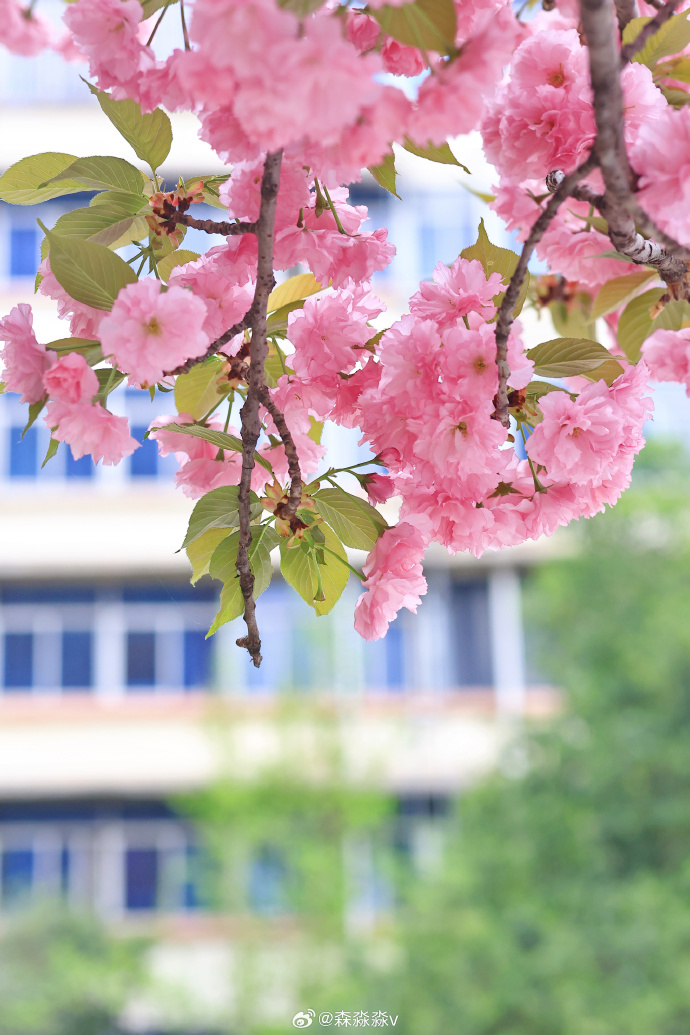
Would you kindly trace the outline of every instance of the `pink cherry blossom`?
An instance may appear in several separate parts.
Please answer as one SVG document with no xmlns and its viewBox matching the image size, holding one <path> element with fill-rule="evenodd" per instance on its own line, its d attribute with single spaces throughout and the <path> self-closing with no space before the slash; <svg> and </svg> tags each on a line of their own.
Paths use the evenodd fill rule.
<svg viewBox="0 0 690 1035">
<path fill-rule="evenodd" d="M 208 348 L 209 339 L 203 328 L 207 315 L 207 309 L 203 301 L 181 287 L 171 286 L 164 293 L 158 280 L 146 279 L 128 285 L 121 289 L 111 311 L 102 321 L 99 331 L 104 354 L 113 356 L 119 368 L 132 375 L 140 384 L 155 384 L 169 371 L 173 370 L 187 361 L 202 356 Z"/>
<path fill-rule="evenodd" d="M 360 53 L 368 51 L 375 47 L 381 34 L 381 29 L 377 21 L 363 11 L 351 8 L 347 10 L 346 29 L 347 37 Z"/>
<path fill-rule="evenodd" d="M 36 403 L 45 396 L 44 376 L 55 361 L 55 355 L 48 352 L 44 345 L 39 344 L 33 330 L 33 316 L 30 305 L 21 303 L 10 311 L 9 315 L 0 321 L 0 340 L 6 343 L 0 354 L 3 362 L 2 377 L 7 391 L 21 393 L 21 402 Z"/>
<path fill-rule="evenodd" d="M 96 463 L 102 460 L 104 465 L 117 465 L 124 457 L 131 455 L 140 444 L 130 436 L 127 418 L 112 414 L 99 404 L 91 404 L 87 399 L 75 403 L 56 400 L 47 403 L 44 419 L 54 439 L 69 444 L 75 460 L 89 453 Z"/>
<path fill-rule="evenodd" d="M 471 312 L 481 313 L 490 320 L 496 312 L 492 298 L 504 290 L 501 274 L 495 273 L 488 278 L 478 261 L 459 258 L 449 267 L 440 261 L 434 269 L 432 282 L 427 281 L 420 283 L 420 291 L 410 299 L 410 311 L 418 316 L 435 320 L 441 330 L 456 326 L 460 319 Z"/>
<path fill-rule="evenodd" d="M 89 60 L 91 76 L 96 76 L 99 88 L 103 89 L 128 83 L 145 67 L 153 64 L 153 52 L 139 41 L 138 31 L 143 12 L 139 0 L 78 0 L 67 8 L 64 18 L 65 23 L 72 33 L 74 41 Z"/>
<path fill-rule="evenodd" d="M 61 357 L 47 372 L 44 377 L 44 385 L 51 398 L 59 402 L 72 404 L 83 401 L 91 401 L 99 389 L 99 381 L 97 376 L 80 353 L 72 352 Z"/>
<path fill-rule="evenodd" d="M 685 328 L 678 331 L 657 330 L 642 343 L 642 354 L 653 379 L 663 382 L 667 381 L 678 382 L 686 386 L 686 394 L 690 395 L 690 328 Z"/>
<path fill-rule="evenodd" d="M 403 44 L 389 36 L 383 45 L 381 53 L 384 69 L 391 74 L 412 77 L 418 75 L 424 70 L 425 62 L 419 50 Z"/>
<path fill-rule="evenodd" d="M 333 292 L 321 298 L 307 298 L 303 308 L 290 314 L 288 320 L 288 336 L 296 351 L 289 359 L 292 367 L 301 378 L 319 378 L 324 375 L 351 372 L 356 365 L 367 342 L 375 333 L 366 321 L 380 314 L 383 308 L 374 295 L 368 292 L 365 285 Z"/>
<path fill-rule="evenodd" d="M 2 26 L 2 33 L 0 41 L 10 52 L 27 57 L 32 57 L 51 45 L 51 35 L 49 23 L 26 6 L 22 6 L 14 0 L 0 0 L 0 19 Z"/>
<path fill-rule="evenodd" d="M 58 316 L 62 319 L 69 319 L 71 336 L 80 338 L 97 340 L 100 324 L 106 315 L 105 311 L 88 306 L 71 298 L 52 273 L 48 257 L 39 266 L 39 274 L 40 278 L 38 292 L 58 302 L 57 307 Z"/>
<path fill-rule="evenodd" d="M 421 563 L 426 545 L 423 536 L 409 523 L 401 522 L 396 526 L 385 531 L 369 555 L 363 569 L 366 579 L 363 585 L 366 592 L 359 598 L 355 607 L 355 630 L 367 640 L 380 639 L 387 631 L 389 625 L 403 606 L 414 613 L 427 589 Z"/>
<path fill-rule="evenodd" d="M 686 241 L 690 240 L 690 111 L 686 106 L 676 110 L 668 106 L 657 117 L 642 125 L 630 152 L 631 163 L 640 176 L 640 189 L 637 196 L 640 203 L 661 228 L 675 237 Z"/>
</svg>

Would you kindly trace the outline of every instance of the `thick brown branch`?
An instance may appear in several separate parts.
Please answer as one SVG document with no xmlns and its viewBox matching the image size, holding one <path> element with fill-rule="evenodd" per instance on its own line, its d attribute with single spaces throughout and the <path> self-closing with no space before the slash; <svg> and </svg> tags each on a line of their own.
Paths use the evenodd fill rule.
<svg viewBox="0 0 690 1035">
<path fill-rule="evenodd" d="M 499 383 L 498 391 L 494 400 L 494 418 L 500 421 L 504 427 L 509 427 L 509 411 L 507 387 L 510 372 L 507 361 L 507 345 L 511 327 L 515 317 L 514 311 L 533 251 L 547 229 L 563 201 L 571 194 L 573 189 L 596 165 L 596 160 L 591 156 L 575 170 L 563 178 L 542 212 L 534 224 L 526 241 L 498 311 L 496 326 L 496 364 L 498 369 Z"/>
<path fill-rule="evenodd" d="M 616 251 L 628 257 L 635 263 L 655 267 L 664 281 L 669 285 L 682 281 L 686 273 L 686 267 L 683 261 L 665 250 L 660 244 L 644 238 L 636 229 L 635 223 L 632 217 L 620 209 L 613 211 L 604 195 L 599 194 L 587 185 L 580 184 L 572 192 L 572 196 L 593 206 L 608 223 L 608 235 Z M 547 187 L 552 191 L 565 175 L 561 172 L 554 172 L 547 179 Z"/>
<path fill-rule="evenodd" d="M 290 490 L 287 503 L 282 506 L 280 513 L 276 510 L 278 516 L 289 522 L 296 512 L 300 504 L 302 493 L 302 478 L 298 455 L 295 444 L 282 412 L 272 399 L 268 387 L 264 385 L 261 395 L 261 402 L 273 419 L 278 431 L 285 450 L 290 478 Z"/>
<path fill-rule="evenodd" d="M 207 219 L 198 219 L 185 212 L 175 212 L 171 219 L 176 224 L 197 229 L 209 234 L 216 234 L 224 236 L 232 236 L 258 232 L 259 222 L 240 222 L 218 221 Z"/>
<path fill-rule="evenodd" d="M 636 0 L 615 0 L 616 11 L 617 15 L 619 29 L 622 33 L 627 24 L 632 20 L 639 16 L 639 12 Z"/>
<path fill-rule="evenodd" d="M 256 668 L 261 664 L 261 642 L 256 618 L 253 592 L 254 580 L 249 561 L 249 550 L 251 543 L 251 480 L 255 462 L 255 451 L 261 431 L 261 423 L 259 411 L 262 392 L 265 386 L 265 363 L 268 351 L 266 328 L 268 298 L 275 285 L 273 262 L 276 202 L 279 187 L 282 152 L 267 154 L 262 178 L 260 215 L 256 225 L 258 248 L 257 276 L 254 300 L 251 309 L 251 337 L 247 396 L 241 411 L 242 469 L 238 495 L 239 505 L 239 544 L 236 565 L 245 606 L 243 611 L 248 634 L 237 640 L 238 646 L 246 647 Z"/>
<path fill-rule="evenodd" d="M 641 30 L 635 38 L 621 49 L 621 61 L 623 65 L 627 64 L 635 55 L 641 51 L 649 38 L 656 34 L 664 23 L 672 16 L 679 5 L 680 0 L 669 0 L 669 2 L 658 5 L 658 12 Z"/>
</svg>

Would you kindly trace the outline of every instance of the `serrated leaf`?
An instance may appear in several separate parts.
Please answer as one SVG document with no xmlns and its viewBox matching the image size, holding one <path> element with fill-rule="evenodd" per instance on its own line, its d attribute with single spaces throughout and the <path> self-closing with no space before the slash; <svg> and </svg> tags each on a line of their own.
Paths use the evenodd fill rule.
<svg viewBox="0 0 690 1035">
<path fill-rule="evenodd" d="M 128 99 L 116 101 L 107 94 L 90 87 L 96 95 L 102 110 L 121 135 L 130 145 L 139 159 L 149 164 L 154 172 L 168 157 L 172 143 L 172 127 L 168 115 L 159 108 L 145 115 L 134 100 Z"/>
<path fill-rule="evenodd" d="M 325 537 L 325 549 L 318 552 L 317 560 L 323 594 L 323 600 L 315 600 L 313 605 L 317 615 L 321 616 L 330 612 L 341 596 L 349 579 L 350 572 L 345 551 L 342 544 L 335 533 L 327 526 L 322 526 L 322 530 Z"/>
<path fill-rule="evenodd" d="M 21 436 L 22 440 L 26 433 L 33 425 L 44 408 L 46 401 L 47 400 L 43 399 L 33 403 L 30 403 L 28 408 L 29 418 L 22 432 Z"/>
<path fill-rule="evenodd" d="M 599 342 L 581 338 L 556 338 L 528 350 L 527 355 L 535 364 L 535 373 L 543 377 L 559 378 L 579 375 L 595 369 L 612 358 L 610 354 Z"/>
<path fill-rule="evenodd" d="M 25 158 L 11 166 L 0 178 L 0 199 L 12 204 L 23 205 L 31 205 L 84 190 L 82 184 L 75 181 L 64 181 L 44 187 L 39 186 L 61 173 L 76 160 L 75 156 L 65 153 L 47 152 Z"/>
<path fill-rule="evenodd" d="M 457 20 L 455 6 L 452 0 L 416 0 L 398 7 L 386 6 L 376 9 L 367 9 L 367 13 L 373 17 L 387 34 L 407 45 L 426 51 L 434 51 L 444 55 L 456 53 L 455 40 L 457 28 Z"/>
<path fill-rule="evenodd" d="M 143 204 L 143 188 L 147 180 L 141 172 L 124 159 L 110 156 L 93 156 L 77 159 L 60 173 L 48 180 L 45 185 L 65 179 L 79 183 L 84 188 L 98 190 L 112 190 L 142 196 Z"/>
<path fill-rule="evenodd" d="M 307 549 L 305 544 L 299 543 L 289 548 L 281 541 L 280 548 L 280 562 L 281 572 L 285 580 L 305 601 L 310 607 L 314 607 L 314 599 L 317 592 L 318 580 L 316 569 L 316 560 L 312 552 Z"/>
<path fill-rule="evenodd" d="M 95 370 L 99 383 L 99 390 L 95 397 L 95 401 L 99 402 L 105 407 L 109 395 L 124 381 L 127 375 L 111 367 L 106 367 Z"/>
<path fill-rule="evenodd" d="M 211 559 L 209 570 L 211 576 L 224 582 L 220 598 L 220 608 L 208 632 L 208 637 L 216 632 L 219 627 L 240 616 L 244 610 L 244 601 L 236 569 L 236 563 L 239 544 L 239 530 L 223 540 L 216 549 Z M 249 549 L 249 563 L 254 579 L 253 594 L 255 601 L 267 589 L 272 577 L 273 569 L 270 557 L 271 550 L 278 545 L 278 536 L 271 526 L 252 528 L 252 539 Z"/>
<path fill-rule="evenodd" d="M 687 19 L 687 11 L 670 17 L 654 35 L 647 40 L 643 48 L 631 60 L 641 63 L 654 70 L 656 65 L 662 58 L 678 54 L 690 43 L 690 24 Z M 641 30 L 652 18 L 646 17 L 634 18 L 628 23 L 623 31 L 622 38 L 623 45 L 630 43 L 636 38 Z"/>
<path fill-rule="evenodd" d="M 211 491 L 197 501 L 191 515 L 186 536 L 181 548 L 186 548 L 211 528 L 234 528 L 239 526 L 239 515 L 238 486 L 222 486 Z M 250 511 L 252 519 L 258 518 L 264 509 L 253 491 L 250 495 L 251 507 Z M 166 429 L 175 429 L 173 425 L 166 425 Z"/>
<path fill-rule="evenodd" d="M 187 434 L 207 441 L 221 449 L 228 449 L 235 452 L 242 453 L 242 444 L 241 439 L 228 433 L 208 428 L 198 424 L 182 425 L 175 423 L 165 424 L 165 430 Z M 273 474 L 273 469 L 269 462 L 257 452 L 255 452 L 255 462 L 259 464 L 271 474 Z"/>
<path fill-rule="evenodd" d="M 100 342 L 95 340 L 72 337 L 66 337 L 46 344 L 46 349 L 63 352 L 87 350 L 91 348 L 100 347 Z"/>
<path fill-rule="evenodd" d="M 370 551 L 383 531 L 389 526 L 381 514 L 365 500 L 350 494 L 338 487 L 319 489 L 313 496 L 318 513 L 330 526 L 344 544 L 351 548 Z"/>
<path fill-rule="evenodd" d="M 269 313 L 279 310 L 291 303 L 299 302 L 314 294 L 324 290 L 324 286 L 317 280 L 312 273 L 294 275 L 275 288 L 270 294 L 266 308 Z"/>
<path fill-rule="evenodd" d="M 178 412 L 190 414 L 196 421 L 202 418 L 227 394 L 218 390 L 218 379 L 224 368 L 224 362 L 215 356 L 203 363 L 197 364 L 192 370 L 177 377 L 175 383 L 174 392 L 175 404 Z"/>
<path fill-rule="evenodd" d="M 653 320 L 650 311 L 651 307 L 655 305 L 665 292 L 665 288 L 656 288 L 645 292 L 632 300 L 622 312 L 618 322 L 617 333 L 618 343 L 630 361 L 636 363 L 639 359 L 642 342 L 652 333 Z"/>
<path fill-rule="evenodd" d="M 452 165 L 460 167 L 469 175 L 471 175 L 470 170 L 456 158 L 447 142 L 440 145 L 435 145 L 430 142 L 423 146 L 418 145 L 407 136 L 403 143 L 404 149 L 417 156 L 439 164 Z"/>
<path fill-rule="evenodd" d="M 591 301 L 589 297 L 581 294 L 568 304 L 559 300 L 552 302 L 549 306 L 549 311 L 556 331 L 564 338 L 583 338 L 596 341 L 596 328 L 591 316 L 590 305 Z"/>
<path fill-rule="evenodd" d="M 160 259 L 157 264 L 158 274 L 164 281 L 168 281 L 173 269 L 177 267 L 188 263 L 194 261 L 200 257 L 199 253 L 189 250 L 179 249 Z"/>
<path fill-rule="evenodd" d="M 368 170 L 378 185 L 400 200 L 400 196 L 397 192 L 396 187 L 396 179 L 397 175 L 395 165 L 395 156 L 391 150 L 378 165 L 368 167 Z"/>
<path fill-rule="evenodd" d="M 657 65 L 655 72 L 655 79 L 660 78 L 670 78 L 680 82 L 690 83 L 690 58 L 684 57 L 679 57 Z"/>
<path fill-rule="evenodd" d="M 110 310 L 121 288 L 137 281 L 136 275 L 125 261 L 106 247 L 87 240 L 60 236 L 44 229 L 49 243 L 51 271 L 64 289 L 74 300 L 97 309 Z"/>
<path fill-rule="evenodd" d="M 527 397 L 539 398 L 544 395 L 552 391 L 558 391 L 562 390 L 560 386 L 539 380 L 534 380 L 524 389 Z"/>
<path fill-rule="evenodd" d="M 632 297 L 639 287 L 659 275 L 653 271 L 643 270 L 640 272 L 615 278 L 602 286 L 594 301 L 592 311 L 592 319 L 597 319 L 614 311 L 626 303 Z"/>
<path fill-rule="evenodd" d="M 510 250 L 494 245 L 490 240 L 485 228 L 483 219 L 481 218 L 478 229 L 478 238 L 474 245 L 468 246 L 460 253 L 461 257 L 470 260 L 479 260 L 488 278 L 493 273 L 500 273 L 504 284 L 508 285 L 519 260 L 518 255 Z M 530 276 L 526 273 L 514 311 L 515 317 L 519 314 L 524 304 L 529 286 Z M 494 298 L 494 304 L 498 306 L 504 293 L 499 293 Z"/>
<path fill-rule="evenodd" d="M 51 437 L 45 457 L 41 465 L 42 470 L 51 459 L 55 456 L 58 450 L 60 443 L 59 441 Z"/>
<path fill-rule="evenodd" d="M 53 233 L 64 236 L 88 239 L 107 247 L 120 242 L 124 244 L 136 239 L 142 234 L 136 232 L 140 228 L 134 226 L 136 221 L 133 215 L 122 214 L 122 212 L 105 205 L 75 209 L 62 215 L 52 229 Z M 147 229 L 144 222 L 142 228 Z M 127 231 L 133 231 L 130 236 Z"/>
<path fill-rule="evenodd" d="M 227 536 L 227 528 L 211 528 L 186 546 L 186 552 L 192 567 L 192 575 L 190 582 L 194 585 L 205 575 L 209 573 L 209 566 L 211 558 L 216 548 Z"/>
<path fill-rule="evenodd" d="M 269 387 L 276 388 L 279 378 L 286 374 L 291 374 L 295 372 L 286 364 L 285 356 L 279 345 L 272 340 L 269 340 L 269 353 L 265 363 L 265 379 Z"/>
<path fill-rule="evenodd" d="M 178 0 L 142 0 L 142 5 L 143 11 L 142 22 L 147 20 L 149 18 L 157 11 L 166 6 L 173 6 Z M 94 93 L 96 89 L 90 87 Z"/>
<path fill-rule="evenodd" d="M 690 93 L 679 89 L 675 89 L 660 85 L 661 92 L 669 104 L 675 108 L 680 108 L 690 104 Z"/>
<path fill-rule="evenodd" d="M 278 0 L 279 7 L 292 12 L 300 18 L 304 18 L 313 13 L 324 5 L 327 0 Z"/>
<path fill-rule="evenodd" d="M 489 204 L 495 200 L 495 195 L 485 192 L 480 191 L 461 181 L 461 186 L 471 194 L 477 197 L 485 203 Z"/>
<path fill-rule="evenodd" d="M 593 369 L 594 370 L 584 372 L 582 376 L 591 381 L 604 380 L 609 387 L 623 372 L 623 366 L 616 360 L 613 358 L 607 360 L 600 366 Z"/>
</svg>

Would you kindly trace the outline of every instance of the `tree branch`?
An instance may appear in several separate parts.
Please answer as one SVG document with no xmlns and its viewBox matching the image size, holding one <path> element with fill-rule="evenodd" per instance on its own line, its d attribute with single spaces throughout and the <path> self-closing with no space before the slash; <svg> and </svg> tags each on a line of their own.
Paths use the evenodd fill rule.
<svg viewBox="0 0 690 1035">
<path fill-rule="evenodd" d="M 509 427 L 509 409 L 507 387 L 510 371 L 507 361 L 507 345 L 510 332 L 515 316 L 514 311 L 527 270 L 528 263 L 534 250 L 563 202 L 582 178 L 589 174 L 596 165 L 596 159 L 591 155 L 576 170 L 564 177 L 555 188 L 553 195 L 535 222 L 525 243 L 498 311 L 496 326 L 496 362 L 499 378 L 498 390 L 494 400 L 494 418 L 500 421 L 504 427 Z"/>
<path fill-rule="evenodd" d="M 639 10 L 637 4 L 637 0 L 615 0 L 616 11 L 619 29 L 621 33 L 629 22 L 639 16 Z"/>
<path fill-rule="evenodd" d="M 288 469 L 290 477 L 290 490 L 287 503 L 280 505 L 276 508 L 276 515 L 289 522 L 295 515 L 301 501 L 303 484 L 298 454 L 293 438 L 282 412 L 271 397 L 268 387 L 264 385 L 261 395 L 261 402 L 273 419 L 281 438 L 288 462 Z"/>
<path fill-rule="evenodd" d="M 239 503 L 239 544 L 236 565 L 245 606 L 244 617 L 247 628 L 247 635 L 237 640 L 237 645 L 247 649 L 256 668 L 261 664 L 261 641 L 255 615 L 255 601 L 253 595 L 254 580 L 249 561 L 249 550 L 251 543 L 251 480 L 255 461 L 254 456 L 261 429 L 259 410 L 262 392 L 265 387 L 265 362 L 268 351 L 266 328 L 268 298 L 275 285 L 273 261 L 276 205 L 280 179 L 282 151 L 267 154 L 262 178 L 260 214 L 256 224 L 258 247 L 257 277 L 254 300 L 250 311 L 252 336 L 249 351 L 249 371 L 247 397 L 241 410 L 242 468 L 238 497 Z"/>
<path fill-rule="evenodd" d="M 207 219 L 198 219 L 189 215 L 188 213 L 175 211 L 173 216 L 169 217 L 176 224 L 197 229 L 209 234 L 218 234 L 224 236 L 232 236 L 250 233 L 254 234 L 258 233 L 259 222 L 240 222 L 218 221 Z"/>
<path fill-rule="evenodd" d="M 253 319 L 255 301 L 243 318 L 211 343 L 202 355 L 188 360 L 173 370 L 166 373 L 164 376 L 179 375 L 189 372 L 195 366 L 206 361 L 217 353 L 223 345 L 227 344 L 235 336 L 250 327 Z"/>
</svg>

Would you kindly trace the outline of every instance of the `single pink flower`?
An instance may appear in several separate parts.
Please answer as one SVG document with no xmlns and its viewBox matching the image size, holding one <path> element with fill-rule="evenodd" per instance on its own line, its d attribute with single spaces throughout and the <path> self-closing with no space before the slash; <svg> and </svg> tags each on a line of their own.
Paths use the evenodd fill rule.
<svg viewBox="0 0 690 1035">
<path fill-rule="evenodd" d="M 427 545 L 421 533 L 410 524 L 403 522 L 384 532 L 369 555 L 363 569 L 366 579 L 363 585 L 366 592 L 359 597 L 355 607 L 355 629 L 366 640 L 380 639 L 387 631 L 389 624 L 403 606 L 414 613 L 427 589 L 421 562 Z"/>
<path fill-rule="evenodd" d="M 99 382 L 96 374 L 87 363 L 83 356 L 77 352 L 71 352 L 59 359 L 48 371 L 44 377 L 44 385 L 51 399 L 64 403 L 74 403 L 92 400 L 99 390 Z"/>
<path fill-rule="evenodd" d="M 131 455 L 140 444 L 130 436 L 128 422 L 125 417 L 112 414 L 99 404 L 84 401 L 75 402 L 51 401 L 46 405 L 44 421 L 51 430 L 52 437 L 69 445 L 75 460 L 89 453 L 97 464 L 101 459 L 104 465 L 116 465 L 125 457 Z"/>
<path fill-rule="evenodd" d="M 45 396 L 44 377 L 46 373 L 55 362 L 56 356 L 48 352 L 44 346 L 38 343 L 33 330 L 33 317 L 30 305 L 22 303 L 10 310 L 10 314 L 0 321 L 0 341 L 5 341 L 5 347 L 0 352 L 3 363 L 2 378 L 8 391 L 22 394 L 21 402 L 36 403 Z"/>
</svg>

